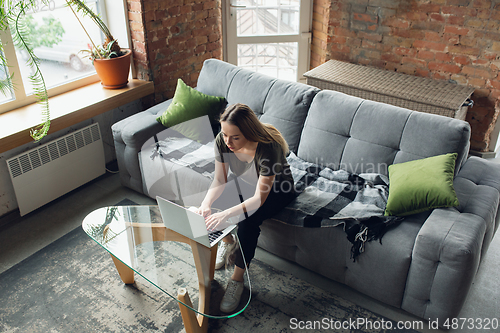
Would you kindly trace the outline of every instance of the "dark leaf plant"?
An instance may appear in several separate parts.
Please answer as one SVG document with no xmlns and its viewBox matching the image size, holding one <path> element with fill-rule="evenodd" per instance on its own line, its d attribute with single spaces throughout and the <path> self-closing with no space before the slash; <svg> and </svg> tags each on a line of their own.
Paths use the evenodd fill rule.
<svg viewBox="0 0 500 333">
<path fill-rule="evenodd" d="M 42 73 L 39 66 L 40 61 L 33 52 L 33 47 L 30 37 L 30 30 L 26 18 L 29 14 L 37 11 L 40 6 L 49 6 L 50 0 L 0 0 L 0 31 L 10 32 L 13 37 L 14 44 L 18 50 L 24 51 L 27 57 L 26 63 L 33 73 L 29 76 L 29 81 L 31 82 L 37 102 L 41 105 L 42 111 L 42 123 L 38 127 L 31 129 L 30 134 L 32 138 L 37 142 L 47 135 L 50 127 L 50 116 L 49 101 L 46 84 Z M 99 15 L 95 13 L 81 0 L 65 0 L 67 4 L 71 9 L 87 34 L 92 44 L 92 49 L 89 56 L 93 59 L 100 58 L 108 58 L 121 55 L 120 47 Z M 105 37 L 105 42 L 101 45 L 96 45 L 81 22 L 76 13 L 89 17 L 99 28 L 103 33 Z M 3 78 L 0 78 L 0 93 L 7 95 L 14 89 L 12 75 L 8 74 Z M 0 41 L 0 64 L 1 68 L 8 68 L 7 61 L 4 51 L 4 46 Z"/>
</svg>

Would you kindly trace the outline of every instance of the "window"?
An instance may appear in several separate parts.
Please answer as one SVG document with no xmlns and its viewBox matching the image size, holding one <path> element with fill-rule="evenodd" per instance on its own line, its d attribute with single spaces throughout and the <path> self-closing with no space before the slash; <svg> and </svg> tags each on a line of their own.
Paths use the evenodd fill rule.
<svg viewBox="0 0 500 333">
<path fill-rule="evenodd" d="M 91 48 L 91 41 L 70 8 L 66 4 L 66 0 L 49 0 L 47 5 L 40 4 L 34 11 L 25 16 L 24 22 L 28 28 L 29 41 L 33 48 L 33 52 L 40 60 L 39 67 L 43 75 L 49 96 L 55 95 L 99 80 L 98 79 L 90 60 L 78 51 Z M 35 102 L 32 85 L 28 78 L 32 73 L 26 62 L 28 56 L 26 52 L 17 48 L 13 44 L 11 35 L 4 33 L 1 37 L 9 67 L 0 69 L 0 77 L 5 77 L 7 69 L 14 74 L 13 81 L 15 89 L 8 97 L 0 92 L 0 113 L 10 110 Z M 103 40 L 101 32 L 95 24 L 88 18 L 78 15 L 83 25 L 96 45 L 101 44 Z M 87 5 L 104 18 L 104 0 L 86 0 Z M 10 26 L 12 32 L 15 28 Z"/>
</svg>

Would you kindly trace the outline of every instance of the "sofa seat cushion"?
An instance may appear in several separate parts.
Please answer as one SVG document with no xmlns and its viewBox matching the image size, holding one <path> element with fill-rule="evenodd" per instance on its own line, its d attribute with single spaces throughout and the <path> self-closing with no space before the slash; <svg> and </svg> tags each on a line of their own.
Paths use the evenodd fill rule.
<svg viewBox="0 0 500 333">
<path fill-rule="evenodd" d="M 341 227 L 311 228 L 302 228 L 284 223 L 275 219 L 266 220 L 261 227 L 262 231 L 257 245 L 265 250 L 298 264 L 328 278 L 347 285 L 371 297 L 396 307 L 400 307 L 404 296 L 407 275 L 411 263 L 413 244 L 421 226 L 429 214 L 425 212 L 407 217 L 399 226 L 386 232 L 381 243 L 377 241 L 367 243 L 363 254 L 354 262 L 350 255 L 352 244 L 348 241 L 345 233 Z"/>
</svg>

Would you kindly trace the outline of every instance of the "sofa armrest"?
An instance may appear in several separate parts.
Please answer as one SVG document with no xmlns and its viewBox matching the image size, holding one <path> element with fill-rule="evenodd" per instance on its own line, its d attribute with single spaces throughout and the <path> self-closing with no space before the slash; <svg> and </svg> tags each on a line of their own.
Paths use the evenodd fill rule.
<svg viewBox="0 0 500 333">
<path fill-rule="evenodd" d="M 441 324 L 448 318 L 457 317 L 464 303 L 477 271 L 482 257 L 485 253 L 498 225 L 497 213 L 500 200 L 500 164 L 493 163 L 473 156 L 465 162 L 455 179 L 454 184 L 460 204 L 458 208 L 435 209 L 422 226 L 415 240 L 405 293 L 401 308 L 422 318 L 438 319 Z"/>
<path fill-rule="evenodd" d="M 159 112 L 166 109 L 171 102 L 171 100 L 159 104 L 145 111 L 133 115 L 114 124 L 112 128 L 117 161 L 120 172 L 120 179 L 122 184 L 139 192 L 144 194 L 138 154 L 145 142 L 156 134 L 164 130 L 164 126 L 156 121 Z"/>
</svg>

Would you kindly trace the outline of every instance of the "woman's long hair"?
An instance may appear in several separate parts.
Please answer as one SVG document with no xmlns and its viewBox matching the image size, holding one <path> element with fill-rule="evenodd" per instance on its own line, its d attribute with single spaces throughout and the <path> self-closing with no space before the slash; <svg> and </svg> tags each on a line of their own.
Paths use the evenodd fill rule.
<svg viewBox="0 0 500 333">
<path fill-rule="evenodd" d="M 263 123 L 259 120 L 251 108 L 243 104 L 237 103 L 227 107 L 220 117 L 219 122 L 227 122 L 238 127 L 246 139 L 254 142 L 267 143 L 276 142 L 280 144 L 286 156 L 289 151 L 288 145 L 281 133 L 272 125 Z"/>
</svg>

